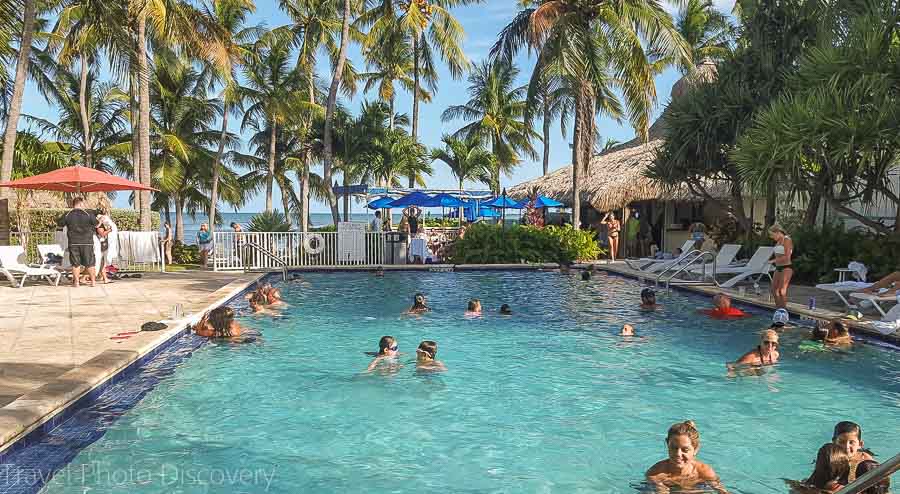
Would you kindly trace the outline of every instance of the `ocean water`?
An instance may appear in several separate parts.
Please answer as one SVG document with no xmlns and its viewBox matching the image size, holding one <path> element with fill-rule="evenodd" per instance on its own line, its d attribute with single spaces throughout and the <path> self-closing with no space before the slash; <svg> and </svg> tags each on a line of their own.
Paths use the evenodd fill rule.
<svg viewBox="0 0 900 494">
<path fill-rule="evenodd" d="M 853 420 L 863 425 L 865 444 L 883 459 L 896 454 L 900 438 L 900 363 L 896 351 L 861 343 L 846 351 L 809 351 L 803 343 L 807 330 L 799 327 L 782 334 L 782 362 L 759 376 L 728 377 L 724 364 L 754 347 L 771 316 L 761 312 L 743 320 L 717 321 L 696 314 L 697 307 L 709 305 L 709 299 L 678 292 L 659 295 L 662 312 L 638 311 L 638 283 L 602 273 L 583 283 L 574 276 L 548 272 L 388 273 L 382 278 L 360 273 L 302 274 L 300 279 L 278 284 L 288 305 L 273 315 L 249 315 L 243 301 L 234 303 L 241 324 L 262 334 L 254 344 L 206 343 L 176 368 L 157 373 L 161 382 L 130 410 L 102 400 L 89 411 L 106 431 L 96 442 L 85 438 L 63 474 L 56 475 L 44 489 L 45 493 L 387 493 L 396 492 L 511 493 L 636 492 L 647 468 L 667 455 L 663 440 L 669 425 L 692 418 L 701 432 L 700 460 L 713 466 L 731 493 L 787 493 L 783 480 L 808 477 L 818 447 L 829 440 L 836 421 Z M 364 372 L 381 335 L 395 335 L 402 353 L 399 367 L 372 373 Z M 449 369 L 443 374 L 425 374 L 415 371 L 415 347 L 425 338 L 439 342 L 437 356 Z M 401 315 L 416 292 L 424 292 L 433 311 L 421 317 Z M 480 297 L 486 311 L 482 318 L 463 317 L 467 299 Z M 640 337 L 623 339 L 616 335 L 623 323 L 634 324 Z M 501 303 L 511 303 L 514 316 L 496 314 Z"/>
<path fill-rule="evenodd" d="M 199 214 L 192 218 L 186 214 L 184 218 L 185 244 L 196 244 L 196 235 L 201 224 L 208 223 L 208 217 L 204 214 Z M 222 229 L 228 229 L 231 222 L 236 222 L 246 227 L 252 217 L 259 213 L 244 213 L 222 212 L 222 224 L 217 228 Z M 332 224 L 332 218 L 330 213 L 311 213 L 310 217 L 312 227 L 318 227 Z M 358 222 L 370 222 L 374 217 L 372 213 L 351 213 L 351 221 Z M 399 222 L 401 215 L 394 215 L 394 222 Z M 174 214 L 171 221 L 174 229 Z M 161 232 L 165 231 L 161 228 Z"/>
</svg>

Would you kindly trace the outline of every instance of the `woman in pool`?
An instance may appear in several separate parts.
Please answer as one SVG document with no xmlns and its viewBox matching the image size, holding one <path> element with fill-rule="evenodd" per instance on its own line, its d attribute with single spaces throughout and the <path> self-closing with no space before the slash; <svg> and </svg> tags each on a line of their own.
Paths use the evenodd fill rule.
<svg viewBox="0 0 900 494">
<path fill-rule="evenodd" d="M 440 361 L 436 360 L 437 344 L 436 342 L 429 340 L 423 340 L 420 344 L 416 351 L 417 355 L 416 365 L 417 370 L 438 372 L 447 370 L 446 366 Z"/>
<path fill-rule="evenodd" d="M 481 303 L 479 299 L 471 299 L 468 303 L 466 313 L 463 315 L 468 316 L 480 316 L 482 313 L 482 307 Z"/>
<path fill-rule="evenodd" d="M 657 463 L 648 470 L 645 475 L 648 481 L 656 486 L 660 492 L 668 492 L 670 486 L 676 486 L 686 489 L 691 489 L 699 484 L 704 483 L 721 493 L 727 492 L 712 467 L 697 460 L 696 456 L 700 448 L 700 435 L 693 421 L 686 421 L 672 425 L 669 429 L 665 441 L 668 451 L 668 458 Z"/>
<path fill-rule="evenodd" d="M 229 307 L 224 306 L 216 308 L 204 315 L 202 319 L 194 326 L 194 330 L 197 335 L 210 338 L 231 338 L 240 336 L 242 332 L 242 328 L 234 319 L 234 311 Z"/>
<path fill-rule="evenodd" d="M 389 360 L 396 364 L 396 359 L 399 355 L 398 344 L 395 338 L 391 336 L 382 336 L 379 342 L 379 349 L 374 358 L 367 368 L 367 371 L 372 371 L 378 367 L 380 363 L 385 362 Z"/>
<path fill-rule="evenodd" d="M 830 322 L 828 328 L 828 332 L 824 339 L 824 344 L 828 346 L 843 347 L 852 346 L 852 338 L 849 332 L 847 325 L 840 321 L 835 320 Z"/>
<path fill-rule="evenodd" d="M 253 313 L 258 313 L 263 312 L 267 309 L 265 307 L 268 303 L 267 297 L 259 291 L 255 291 L 251 296 L 249 302 L 249 306 Z"/>
<path fill-rule="evenodd" d="M 779 338 L 777 332 L 771 329 L 768 329 L 762 332 L 761 343 L 756 349 L 752 350 L 744 355 L 734 363 L 735 365 L 758 366 L 771 365 L 777 363 L 780 356 L 779 352 L 777 351 Z"/>
<path fill-rule="evenodd" d="M 776 224 L 769 228 L 769 237 L 776 242 L 773 252 L 774 258 L 770 261 L 775 267 L 775 273 L 772 279 L 772 292 L 776 307 L 781 308 L 785 308 L 787 303 L 787 298 L 788 288 L 794 271 L 792 267 L 792 261 L 793 241 L 780 226 Z"/>
<path fill-rule="evenodd" d="M 426 299 L 423 293 L 417 293 L 414 298 L 413 305 L 405 312 L 408 314 L 419 314 L 427 312 L 431 310 L 426 304 Z"/>
<path fill-rule="evenodd" d="M 656 303 L 656 296 L 655 291 L 649 288 L 645 288 L 640 292 L 641 302 L 640 308 L 643 310 L 657 310 L 663 307 Z"/>
</svg>

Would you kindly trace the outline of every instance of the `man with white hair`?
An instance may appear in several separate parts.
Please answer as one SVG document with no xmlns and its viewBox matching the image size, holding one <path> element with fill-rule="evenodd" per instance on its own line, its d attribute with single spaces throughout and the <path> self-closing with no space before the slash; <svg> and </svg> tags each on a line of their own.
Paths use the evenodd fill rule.
<svg viewBox="0 0 900 494">
<path fill-rule="evenodd" d="M 84 198 L 76 197 L 73 201 L 73 208 L 56 222 L 61 227 L 66 227 L 70 262 L 72 266 L 73 282 L 74 287 L 79 287 L 82 269 L 86 270 L 90 286 L 95 286 L 95 274 L 94 235 L 99 224 L 95 213 L 84 209 Z"/>
</svg>

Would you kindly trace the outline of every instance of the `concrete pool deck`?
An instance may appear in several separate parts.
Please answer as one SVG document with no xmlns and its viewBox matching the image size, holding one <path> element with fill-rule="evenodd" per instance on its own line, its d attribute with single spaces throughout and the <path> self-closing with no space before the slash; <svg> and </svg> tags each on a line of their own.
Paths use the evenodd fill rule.
<svg viewBox="0 0 900 494">
<path fill-rule="evenodd" d="M 0 407 L 0 451 L 38 426 L 106 380 L 184 330 L 186 324 L 211 306 L 219 304 L 238 294 L 262 275 L 258 273 L 247 274 L 197 271 L 177 273 L 145 273 L 142 278 L 118 280 L 110 284 L 74 289 L 63 281 L 57 288 L 43 281 L 29 281 L 24 288 L 0 287 Z M 182 304 L 184 317 L 170 323 L 167 329 L 155 332 L 139 332 L 144 322 L 168 320 L 176 303 Z M 113 339 L 118 333 L 138 332 L 120 339 Z"/>
</svg>

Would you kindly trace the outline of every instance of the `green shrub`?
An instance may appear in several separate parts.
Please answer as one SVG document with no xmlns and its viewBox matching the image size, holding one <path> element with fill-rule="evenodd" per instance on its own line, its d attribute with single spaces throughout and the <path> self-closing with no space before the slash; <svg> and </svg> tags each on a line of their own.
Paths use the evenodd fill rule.
<svg viewBox="0 0 900 494">
<path fill-rule="evenodd" d="M 435 218 L 427 217 L 422 220 L 422 224 L 424 227 L 431 228 L 439 227 L 443 228 L 458 227 L 459 225 L 459 219 L 453 218 Z"/>
<path fill-rule="evenodd" d="M 847 230 L 840 224 L 829 224 L 822 227 L 810 227 L 798 226 L 789 232 L 795 246 L 792 263 L 795 269 L 795 279 L 811 283 L 836 281 L 835 268 L 847 266 L 850 261 L 860 261 L 868 267 L 868 279 L 876 279 L 900 268 L 900 238 L 878 235 L 862 230 Z"/>
<path fill-rule="evenodd" d="M 527 226 L 512 226 L 504 229 L 497 225 L 485 224 L 476 224 L 467 229 L 464 237 L 455 242 L 451 254 L 453 262 L 463 264 L 475 263 L 484 264 L 535 262 L 554 262 L 567 263 L 576 260 L 588 260 L 597 258 L 602 252 L 590 231 L 576 231 L 571 226 L 539 228 Z"/>
<path fill-rule="evenodd" d="M 64 215 L 70 209 L 52 208 L 36 208 L 28 210 L 29 231 L 34 232 L 52 232 L 57 230 L 56 220 Z M 111 212 L 111 217 L 120 231 L 139 231 L 140 219 L 140 212 L 129 209 L 113 209 Z M 159 213 L 155 211 L 151 213 L 151 226 L 153 230 L 159 230 L 160 226 L 160 217 Z M 19 231 L 18 222 L 18 216 L 13 210 L 10 213 L 10 227 L 11 231 Z"/>
<path fill-rule="evenodd" d="M 200 262 L 199 249 L 198 245 L 190 245 L 184 244 L 178 241 L 174 241 L 172 247 L 172 254 L 173 262 L 177 264 L 196 264 Z"/>
<path fill-rule="evenodd" d="M 253 232 L 290 232 L 291 226 L 283 212 L 277 211 L 258 213 L 251 218 L 248 224 L 248 231 Z"/>
</svg>

